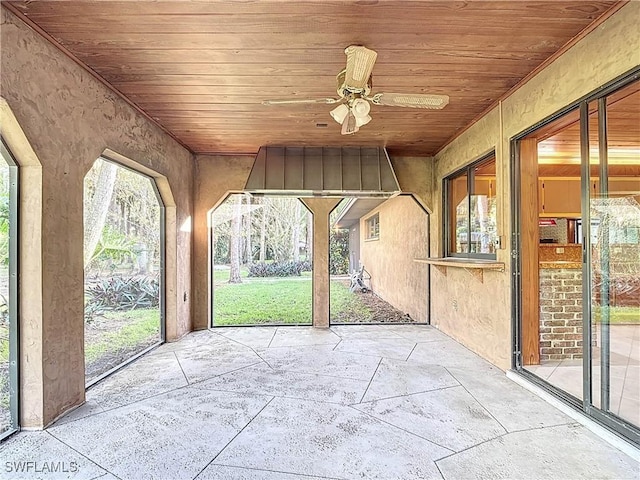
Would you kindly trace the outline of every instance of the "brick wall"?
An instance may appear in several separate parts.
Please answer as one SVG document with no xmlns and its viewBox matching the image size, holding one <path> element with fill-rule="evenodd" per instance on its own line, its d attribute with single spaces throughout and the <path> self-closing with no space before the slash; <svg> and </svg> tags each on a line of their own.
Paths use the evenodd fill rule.
<svg viewBox="0 0 640 480">
<path fill-rule="evenodd" d="M 583 350 L 582 345 L 582 269 L 561 269 L 549 268 L 540 270 L 540 360 L 582 359 Z M 595 342 L 595 330 L 594 328 L 592 341 Z"/>
</svg>

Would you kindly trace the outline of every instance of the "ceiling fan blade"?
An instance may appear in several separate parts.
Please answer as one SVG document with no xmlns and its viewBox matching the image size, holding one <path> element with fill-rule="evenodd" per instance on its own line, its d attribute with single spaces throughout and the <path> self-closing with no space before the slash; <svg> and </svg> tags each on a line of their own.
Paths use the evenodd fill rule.
<svg viewBox="0 0 640 480">
<path fill-rule="evenodd" d="M 342 124 L 341 134 L 346 135 L 356 133 L 359 129 L 357 125 L 357 121 L 355 116 L 350 108 L 348 115 L 345 118 Z"/>
<path fill-rule="evenodd" d="M 294 104 L 333 104 L 344 101 L 343 99 L 324 98 L 320 99 L 278 99 L 266 100 L 261 103 L 264 105 L 271 105 Z"/>
<path fill-rule="evenodd" d="M 345 88 L 352 91 L 362 91 L 366 88 L 374 66 L 377 56 L 376 52 L 363 46 L 352 46 L 346 47 L 345 52 L 347 59 L 345 77 Z"/>
<path fill-rule="evenodd" d="M 449 96 L 445 95 L 415 94 L 391 93 L 379 93 L 367 99 L 376 105 L 382 105 L 429 109 L 443 109 L 449 102 Z"/>
</svg>

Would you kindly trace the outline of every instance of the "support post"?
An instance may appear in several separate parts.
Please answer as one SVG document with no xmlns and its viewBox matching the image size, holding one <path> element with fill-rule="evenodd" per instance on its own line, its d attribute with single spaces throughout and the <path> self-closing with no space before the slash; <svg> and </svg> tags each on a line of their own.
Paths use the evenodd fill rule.
<svg viewBox="0 0 640 480">
<path fill-rule="evenodd" d="M 313 327 L 318 328 L 329 328 L 329 310 L 330 288 L 329 261 L 329 238 L 330 234 L 329 215 L 342 199 L 339 198 L 305 198 L 301 200 L 313 214 L 313 271 L 312 280 L 313 302 Z"/>
</svg>

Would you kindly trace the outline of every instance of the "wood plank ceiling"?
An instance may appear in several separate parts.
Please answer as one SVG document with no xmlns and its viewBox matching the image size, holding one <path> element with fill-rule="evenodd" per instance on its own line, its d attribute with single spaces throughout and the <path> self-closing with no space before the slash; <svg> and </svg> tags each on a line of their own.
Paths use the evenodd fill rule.
<svg viewBox="0 0 640 480">
<path fill-rule="evenodd" d="M 8 8 L 35 24 L 149 115 L 195 153 L 255 153 L 261 145 L 382 145 L 395 155 L 432 155 L 517 83 L 598 18 L 620 3 L 615 1 L 474 1 L 470 2 L 375 0 L 367 1 L 47 1 L 8 2 Z M 340 126 L 328 115 L 333 106 L 324 104 L 273 106 L 262 105 L 263 99 L 336 97 L 335 76 L 345 65 L 344 47 L 359 43 L 379 52 L 373 75 L 373 92 L 433 93 L 450 95 L 450 104 L 441 111 L 382 106 L 372 106 L 372 121 L 353 136 L 340 136 Z"/>
</svg>

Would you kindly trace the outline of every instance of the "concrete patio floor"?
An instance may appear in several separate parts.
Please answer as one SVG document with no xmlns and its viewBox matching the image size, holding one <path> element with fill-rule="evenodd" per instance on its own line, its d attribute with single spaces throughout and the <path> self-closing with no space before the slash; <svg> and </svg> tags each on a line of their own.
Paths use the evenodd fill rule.
<svg viewBox="0 0 640 480">
<path fill-rule="evenodd" d="M 506 378 L 505 374 L 431 326 L 337 326 L 325 331 L 304 327 L 268 327 L 228 328 L 192 333 L 178 342 L 161 346 L 87 391 L 87 403 L 66 416 L 44 432 L 20 432 L 0 445 L 0 478 L 155 479 L 340 479 L 377 478 L 386 480 L 492 478 L 536 479 L 639 478 L 640 464 L 535 395 Z M 67 471 L 41 472 L 52 467 Z M 24 462 L 34 462 L 27 472 Z"/>
</svg>

